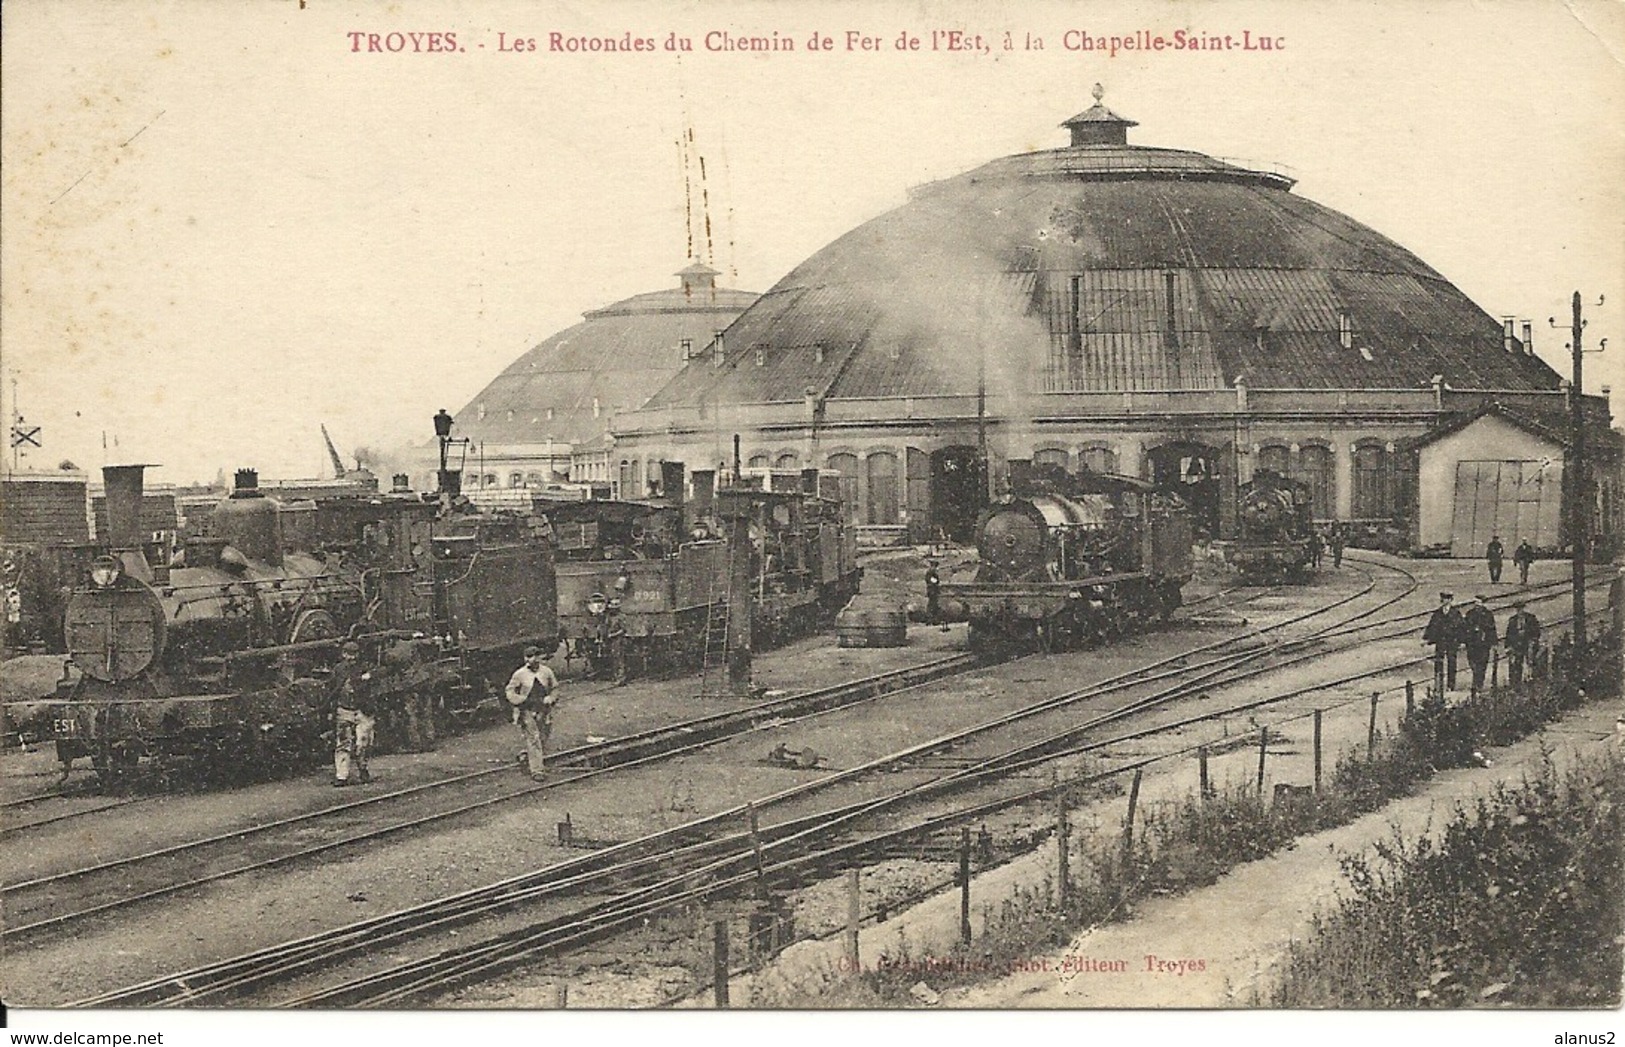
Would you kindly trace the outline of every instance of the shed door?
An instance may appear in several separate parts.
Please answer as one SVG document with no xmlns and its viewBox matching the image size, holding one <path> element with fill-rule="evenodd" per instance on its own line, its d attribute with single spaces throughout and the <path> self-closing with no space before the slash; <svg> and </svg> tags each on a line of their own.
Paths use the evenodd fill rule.
<svg viewBox="0 0 1625 1047">
<path fill-rule="evenodd" d="M 1537 548 L 1558 547 L 1562 499 L 1562 462 L 1555 460 L 1530 460 L 1522 461 L 1461 461 L 1457 463 L 1451 543 L 1454 558 L 1480 558 L 1492 537 L 1498 535 L 1509 551 L 1526 538 Z"/>
</svg>

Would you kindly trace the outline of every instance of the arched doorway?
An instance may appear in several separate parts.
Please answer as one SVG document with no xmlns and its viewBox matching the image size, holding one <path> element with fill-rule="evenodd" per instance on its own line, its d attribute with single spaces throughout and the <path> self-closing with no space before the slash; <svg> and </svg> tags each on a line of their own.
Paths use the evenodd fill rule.
<svg viewBox="0 0 1625 1047">
<path fill-rule="evenodd" d="M 1351 496 L 1351 511 L 1354 520 L 1390 522 L 1395 516 L 1393 470 L 1392 456 L 1383 443 L 1375 440 L 1362 440 L 1355 447 L 1353 453 L 1353 486 Z"/>
<path fill-rule="evenodd" d="M 899 521 L 899 497 L 900 491 L 897 456 L 893 453 L 881 451 L 871 453 L 866 460 L 867 480 L 867 523 L 871 525 L 896 525 Z"/>
<path fill-rule="evenodd" d="M 969 446 L 951 446 L 932 453 L 930 457 L 931 489 L 931 522 L 933 530 L 956 542 L 970 542 L 974 540 L 976 520 L 984 506 L 986 484 L 983 467 L 976 447 Z"/>
<path fill-rule="evenodd" d="M 1331 448 L 1318 444 L 1307 444 L 1300 447 L 1298 468 L 1295 477 L 1307 484 L 1310 490 L 1312 515 L 1316 520 L 1333 520 L 1337 516 L 1334 485 L 1334 466 Z"/>
<path fill-rule="evenodd" d="M 826 467 L 840 473 L 839 494 L 842 504 L 842 514 L 847 523 L 855 525 L 859 519 L 859 460 L 855 454 L 845 453 L 837 453 L 829 456 L 826 462 Z"/>
<path fill-rule="evenodd" d="M 1217 449 L 1204 444 L 1186 441 L 1179 441 L 1160 446 L 1149 451 L 1152 468 L 1152 482 L 1158 486 L 1175 489 L 1184 497 L 1191 510 L 1193 522 L 1198 535 L 1218 538 L 1220 531 L 1220 456 Z"/>
</svg>

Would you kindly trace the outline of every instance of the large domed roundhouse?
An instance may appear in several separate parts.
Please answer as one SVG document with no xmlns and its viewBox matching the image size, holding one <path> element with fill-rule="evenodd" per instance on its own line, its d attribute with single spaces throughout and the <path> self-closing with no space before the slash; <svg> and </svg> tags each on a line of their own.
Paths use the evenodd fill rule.
<svg viewBox="0 0 1625 1047">
<path fill-rule="evenodd" d="M 1528 333 L 1498 322 L 1414 254 L 1368 227 L 1294 193 L 1292 178 L 1182 150 L 1127 144 L 1130 122 L 1098 102 L 1095 106 L 1065 123 L 1073 138 L 1067 147 L 1010 156 L 915 191 L 907 203 L 854 229 L 794 268 L 640 409 L 616 419 L 614 456 L 630 464 L 667 457 L 711 464 L 729 457 L 737 433 L 748 465 L 824 466 L 841 471 L 858 522 L 921 540 L 965 532 L 986 488 L 997 492 L 1012 460 L 1119 472 L 1184 484 L 1208 534 L 1230 534 L 1237 485 L 1264 467 L 1308 480 L 1319 519 L 1352 521 L 1417 541 L 1416 441 L 1443 424 L 1495 402 L 1514 405 L 1527 416 L 1561 416 L 1566 401 L 1559 375 L 1531 352 Z"/>
<path fill-rule="evenodd" d="M 630 498 L 645 494 L 645 478 L 607 470 L 608 427 L 617 412 L 637 408 L 756 299 L 756 294 L 716 286 L 718 271 L 697 260 L 678 273 L 678 286 L 640 294 L 585 313 L 581 322 L 551 336 L 515 360 L 455 415 L 455 435 L 471 440 L 466 468 L 471 489 L 536 488 L 558 480 L 604 481 Z"/>
</svg>

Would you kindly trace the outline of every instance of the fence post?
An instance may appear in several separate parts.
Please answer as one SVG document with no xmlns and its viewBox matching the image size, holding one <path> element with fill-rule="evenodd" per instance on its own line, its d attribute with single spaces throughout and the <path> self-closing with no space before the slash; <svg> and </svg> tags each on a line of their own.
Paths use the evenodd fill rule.
<svg viewBox="0 0 1625 1047">
<path fill-rule="evenodd" d="M 1490 681 L 1490 686 L 1493 691 L 1499 688 L 1499 675 L 1500 653 L 1499 647 L 1492 649 L 1492 659 Z"/>
<path fill-rule="evenodd" d="M 1405 687 L 1406 717 L 1414 717 L 1415 709 L 1414 681 L 1406 680 Z"/>
<path fill-rule="evenodd" d="M 861 972 L 860 961 L 859 934 L 861 916 L 860 899 L 860 869 L 855 867 L 848 871 L 848 905 L 846 939 L 847 957 L 851 971 L 856 974 Z"/>
<path fill-rule="evenodd" d="M 1055 835 L 1057 843 L 1057 895 L 1060 906 L 1064 908 L 1068 901 L 1070 892 L 1069 871 L 1069 823 L 1065 792 L 1057 786 L 1056 793 L 1056 822 Z M 1059 773 L 1058 769 L 1053 769 L 1052 774 L 1058 783 Z"/>
<path fill-rule="evenodd" d="M 969 826 L 962 827 L 959 860 L 959 875 L 961 891 L 960 920 L 960 935 L 963 943 L 969 944 L 971 940 L 970 907 L 970 837 Z"/>
<path fill-rule="evenodd" d="M 1375 753 L 1378 707 L 1380 692 L 1372 692 L 1370 706 L 1370 713 L 1368 725 L 1368 760 L 1375 759 Z"/>
<path fill-rule="evenodd" d="M 1142 780 L 1143 768 L 1136 768 L 1129 792 L 1128 807 L 1124 825 L 1123 838 L 1123 862 L 1126 870 L 1132 859 L 1133 830 L 1137 803 Z"/>
<path fill-rule="evenodd" d="M 759 832 L 759 818 L 758 813 L 753 803 L 747 802 L 747 811 L 749 822 L 749 829 L 753 852 L 756 877 L 759 883 L 763 879 L 764 871 L 762 848 Z"/>
<path fill-rule="evenodd" d="M 1267 725 L 1260 728 L 1257 773 L 1257 793 L 1262 799 L 1265 780 L 1265 767 L 1267 751 L 1267 734 L 1268 730 Z"/>
<path fill-rule="evenodd" d="M 729 955 L 728 922 L 724 919 L 714 920 L 713 929 L 713 939 L 714 953 L 713 976 L 714 1003 L 717 1008 L 724 1009 L 729 1008 Z"/>
<path fill-rule="evenodd" d="M 1209 758 L 1207 746 L 1199 746 L 1198 751 L 1199 777 L 1199 786 L 1201 799 L 1206 802 L 1210 796 L 1211 790 L 1209 772 Z"/>
<path fill-rule="evenodd" d="M 1316 708 L 1313 714 L 1313 748 L 1314 790 L 1317 796 L 1321 791 L 1322 785 L 1322 720 L 1323 710 Z"/>
</svg>

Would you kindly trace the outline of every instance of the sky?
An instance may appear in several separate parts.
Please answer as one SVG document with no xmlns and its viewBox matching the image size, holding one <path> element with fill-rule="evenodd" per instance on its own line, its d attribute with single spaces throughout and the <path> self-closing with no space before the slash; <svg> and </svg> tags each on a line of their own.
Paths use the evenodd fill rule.
<svg viewBox="0 0 1625 1047">
<path fill-rule="evenodd" d="M 1536 351 L 1566 375 L 1570 294 L 1585 293 L 1588 346 L 1610 336 L 1608 352 L 1586 357 L 1588 391 L 1625 386 L 1625 5 L 1611 0 L 1470 2 L 822 3 L 388 3 L 18 0 L 5 4 L 0 69 L 0 408 L 43 429 L 22 468 L 152 461 L 154 482 L 183 483 L 254 465 L 268 478 L 327 475 L 324 423 L 342 452 L 426 440 L 435 409 L 458 410 L 512 359 L 597 306 L 669 285 L 692 253 L 712 261 L 728 286 L 765 291 L 801 260 L 856 225 L 905 202 L 909 187 L 956 174 L 1002 155 L 1066 144 L 1060 122 L 1088 107 L 1096 81 L 1112 109 L 1140 122 L 1130 140 L 1279 167 L 1299 180 L 1295 192 L 1350 215 L 1411 249 L 1491 314 L 1535 318 Z M 1177 32 L 1234 39 L 1232 50 L 1110 51 L 1109 37 L 1173 39 Z M 707 50 L 707 33 L 793 42 L 794 51 Z M 982 34 L 985 50 L 932 50 L 932 30 Z M 647 51 L 583 50 L 582 38 L 652 44 Z M 666 50 L 671 35 L 691 40 L 693 51 Z M 1109 48 L 1076 50 L 1079 36 Z"/>
</svg>

